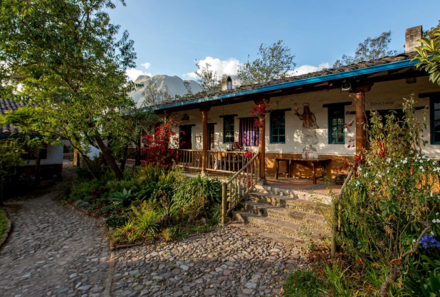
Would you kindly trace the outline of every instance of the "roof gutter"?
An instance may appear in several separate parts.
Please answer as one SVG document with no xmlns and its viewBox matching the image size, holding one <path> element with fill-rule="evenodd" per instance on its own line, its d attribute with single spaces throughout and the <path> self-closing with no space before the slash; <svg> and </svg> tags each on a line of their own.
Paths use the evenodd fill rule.
<svg viewBox="0 0 440 297">
<path fill-rule="evenodd" d="M 203 98 L 168 105 L 149 108 L 148 110 L 160 110 L 206 102 L 240 96 L 260 93 L 277 90 L 300 86 L 310 84 L 326 82 L 341 79 L 363 75 L 371 74 L 385 71 L 405 68 L 414 66 L 418 61 L 404 60 L 402 61 L 362 68 L 339 73 L 326 75 L 277 84 L 250 90 L 246 90 L 238 92 Z"/>
</svg>

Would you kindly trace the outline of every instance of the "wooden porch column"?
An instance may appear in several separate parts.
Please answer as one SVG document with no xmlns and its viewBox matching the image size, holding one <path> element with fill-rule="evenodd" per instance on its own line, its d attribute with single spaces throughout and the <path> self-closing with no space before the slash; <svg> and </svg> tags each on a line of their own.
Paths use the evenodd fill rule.
<svg viewBox="0 0 440 297">
<path fill-rule="evenodd" d="M 364 128 L 364 124 L 366 123 L 365 110 L 365 93 L 371 90 L 372 84 L 366 85 L 357 87 L 354 92 L 356 97 L 356 154 L 361 156 L 366 148 L 366 132 Z"/>
<path fill-rule="evenodd" d="M 202 159 L 202 175 L 206 175 L 207 160 L 208 140 L 208 112 L 210 109 L 209 105 L 208 107 L 199 108 L 202 113 L 203 133 L 202 142 L 203 140 Z"/>
<path fill-rule="evenodd" d="M 264 185 L 266 181 L 265 178 L 265 146 L 266 148 L 265 141 L 265 125 L 266 119 L 265 121 L 266 115 L 264 114 L 260 114 L 259 119 L 260 124 L 259 131 L 259 156 L 260 160 L 259 177 L 262 181 Z M 256 104 L 260 106 L 263 104 L 267 104 L 269 103 L 269 99 L 260 99 L 258 100 L 254 100 L 255 104 Z"/>
</svg>

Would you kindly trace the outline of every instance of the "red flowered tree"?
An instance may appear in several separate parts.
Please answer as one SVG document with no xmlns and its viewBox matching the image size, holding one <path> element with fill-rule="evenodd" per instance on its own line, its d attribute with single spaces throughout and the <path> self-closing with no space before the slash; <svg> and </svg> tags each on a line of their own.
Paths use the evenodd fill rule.
<svg viewBox="0 0 440 297">
<path fill-rule="evenodd" d="M 177 161 L 179 154 L 177 149 L 179 144 L 179 139 L 173 136 L 177 135 L 172 130 L 175 120 L 172 118 L 166 117 L 162 119 L 162 124 L 155 129 L 155 133 L 151 134 L 147 133 L 143 138 L 143 145 L 144 143 L 143 153 L 145 156 L 145 164 L 153 164 L 167 168 L 169 168 Z"/>
</svg>

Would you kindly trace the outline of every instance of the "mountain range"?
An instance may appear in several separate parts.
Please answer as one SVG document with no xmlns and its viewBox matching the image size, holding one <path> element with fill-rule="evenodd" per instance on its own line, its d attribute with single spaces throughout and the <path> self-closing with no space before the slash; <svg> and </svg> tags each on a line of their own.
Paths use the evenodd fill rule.
<svg viewBox="0 0 440 297">
<path fill-rule="evenodd" d="M 166 89 L 171 96 L 178 95 L 182 96 L 186 94 L 187 90 L 184 85 L 184 80 L 177 76 L 160 75 L 156 75 L 152 77 L 145 75 L 141 75 L 133 82 L 144 85 L 135 91 L 130 94 L 130 95 L 136 103 L 142 102 L 143 98 L 142 94 L 151 83 L 155 83 L 156 89 L 160 91 L 165 91 Z M 192 80 L 188 80 L 192 93 L 197 93 L 203 90 L 197 82 Z"/>
</svg>

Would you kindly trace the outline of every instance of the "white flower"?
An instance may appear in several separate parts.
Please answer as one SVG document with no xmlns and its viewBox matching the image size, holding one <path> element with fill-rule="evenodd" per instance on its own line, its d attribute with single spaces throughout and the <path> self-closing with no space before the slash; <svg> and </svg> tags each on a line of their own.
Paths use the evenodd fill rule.
<svg viewBox="0 0 440 297">
<path fill-rule="evenodd" d="M 433 231 L 429 232 L 432 233 L 430 234 L 434 236 L 434 232 Z"/>
<path fill-rule="evenodd" d="M 368 164 L 371 165 L 371 161 L 368 161 Z"/>
<path fill-rule="evenodd" d="M 430 194 L 431 197 L 433 197 L 433 191 L 431 191 Z"/>
<path fill-rule="evenodd" d="M 423 160 L 420 160 L 420 163 L 423 163 Z"/>
<path fill-rule="evenodd" d="M 428 158 L 427 161 L 430 161 L 430 158 Z"/>
<path fill-rule="evenodd" d="M 425 171 L 422 167 L 421 171 L 424 172 Z"/>
<path fill-rule="evenodd" d="M 438 213 L 437 211 L 436 215 L 440 214 Z"/>
<path fill-rule="evenodd" d="M 402 161 L 403 164 L 406 164 L 408 162 L 406 158 L 405 160 Z"/>
<path fill-rule="evenodd" d="M 399 166 L 396 164 L 395 167 L 396 168 Z"/>
<path fill-rule="evenodd" d="M 436 223 L 436 219 L 433 219 L 432 222 L 435 223 Z"/>
<path fill-rule="evenodd" d="M 361 184 L 360 183 L 359 181 L 356 181 L 356 185 L 357 187 Z"/>
<path fill-rule="evenodd" d="M 389 169 L 387 169 L 387 173 L 389 173 Z"/>
<path fill-rule="evenodd" d="M 365 173 L 365 177 L 368 177 L 368 173 L 369 172 Z"/>
<path fill-rule="evenodd" d="M 389 164 L 391 162 L 391 158 L 387 158 L 386 162 L 387 161 Z"/>
<path fill-rule="evenodd" d="M 359 165 L 358 170 L 361 171 L 362 171 L 362 169 Z"/>
<path fill-rule="evenodd" d="M 376 184 L 378 184 L 378 181 L 375 181 Z"/>
<path fill-rule="evenodd" d="M 434 162 L 431 164 L 436 165 L 436 161 L 432 161 Z"/>
<path fill-rule="evenodd" d="M 425 155 L 424 156 L 423 154 L 422 159 L 425 159 Z"/>
<path fill-rule="evenodd" d="M 396 182 L 398 180 L 395 178 L 393 178 L 393 181 Z"/>
<path fill-rule="evenodd" d="M 413 240 L 414 244 L 416 241 L 414 238 Z"/>
</svg>

